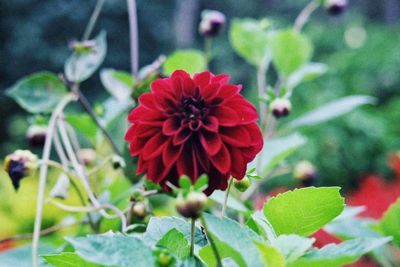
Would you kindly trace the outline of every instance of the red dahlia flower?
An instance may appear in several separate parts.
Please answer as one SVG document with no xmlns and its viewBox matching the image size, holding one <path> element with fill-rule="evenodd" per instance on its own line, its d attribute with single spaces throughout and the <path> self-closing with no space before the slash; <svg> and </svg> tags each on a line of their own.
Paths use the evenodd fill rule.
<svg viewBox="0 0 400 267">
<path fill-rule="evenodd" d="M 251 161 L 261 149 L 263 145 L 263 139 L 259 128 L 256 123 L 258 117 L 255 107 L 239 94 L 241 86 L 228 83 L 229 76 L 224 74 L 215 75 L 207 71 L 196 74 L 191 78 L 187 72 L 177 70 L 168 78 L 155 80 L 151 85 L 151 92 L 142 95 L 139 99 L 139 106 L 132 111 L 128 118 L 132 124 L 126 134 L 125 138 L 130 144 L 130 151 L 132 156 L 138 156 L 138 163 L 137 174 L 146 173 L 148 179 L 168 189 L 167 182 L 177 185 L 180 175 L 188 175 L 194 182 L 203 172 L 209 176 L 209 186 L 205 193 L 211 194 L 215 189 L 226 189 L 228 180 L 230 176 L 240 179 L 244 177 L 247 163 Z"/>
</svg>

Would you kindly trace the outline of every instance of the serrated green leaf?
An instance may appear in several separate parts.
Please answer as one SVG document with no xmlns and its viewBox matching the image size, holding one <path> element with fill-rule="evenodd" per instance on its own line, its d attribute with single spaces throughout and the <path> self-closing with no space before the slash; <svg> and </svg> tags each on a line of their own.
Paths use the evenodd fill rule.
<svg viewBox="0 0 400 267">
<path fill-rule="evenodd" d="M 327 121 L 336 118 L 345 114 L 349 112 L 362 105 L 369 104 L 374 104 L 376 101 L 376 99 L 370 96 L 358 95 L 352 95 L 354 96 L 349 96 L 336 100 L 305 114 L 289 123 L 289 127 L 294 128 L 296 127 L 313 125 Z"/>
<path fill-rule="evenodd" d="M 42 256 L 47 262 L 48 263 L 55 267 L 101 267 L 102 265 L 91 263 L 79 257 L 76 253 L 70 252 L 62 252 L 64 253 L 47 255 Z"/>
<path fill-rule="evenodd" d="M 89 235 L 85 237 L 65 238 L 75 248 L 75 252 L 82 258 L 90 262 L 104 265 L 126 267 L 144 267 L 153 266 L 155 262 L 151 249 L 141 240 L 135 237 L 125 236 L 117 234 L 107 233 L 108 234 L 96 235 Z"/>
<path fill-rule="evenodd" d="M 263 266 L 261 258 L 253 241 L 256 235 L 247 227 L 242 227 L 236 222 L 226 217 L 220 218 L 210 214 L 204 213 L 204 219 L 207 225 L 207 228 L 213 239 L 217 244 L 218 251 L 226 252 L 226 257 L 231 257 L 240 266 L 253 266 L 251 267 Z M 225 244 L 221 247 L 221 243 Z"/>
<path fill-rule="evenodd" d="M 94 39 L 95 43 L 95 47 L 91 48 L 89 52 L 81 53 L 83 52 L 74 52 L 67 60 L 64 67 L 66 78 L 70 81 L 79 83 L 89 78 L 99 67 L 102 63 L 105 57 L 107 51 L 106 32 L 102 32 Z"/>
<path fill-rule="evenodd" d="M 267 53 L 268 47 L 268 37 L 266 32 L 262 25 L 259 21 L 252 19 L 247 18 L 245 19 L 234 19 L 231 24 L 229 35 L 230 42 L 236 53 L 238 54 L 251 64 L 256 66 L 260 66 L 265 57 Z"/>
<path fill-rule="evenodd" d="M 380 223 L 380 227 L 385 234 L 388 235 L 393 236 L 393 241 L 398 245 L 396 246 L 400 246 L 400 199 L 398 199 L 395 203 L 391 205 L 387 211 L 384 214 L 382 218 Z"/>
<path fill-rule="evenodd" d="M 285 262 L 289 263 L 293 262 L 305 254 L 312 246 L 315 240 L 314 238 L 307 238 L 296 235 L 281 235 L 275 239 L 271 241 L 271 245 L 279 251 L 285 258 Z"/>
<path fill-rule="evenodd" d="M 303 257 L 294 262 L 290 267 L 318 267 L 322 266 L 327 267 L 340 267 L 345 265 L 350 264 L 358 260 L 361 256 L 370 252 L 380 247 L 385 244 L 391 240 L 390 238 L 362 238 L 346 241 L 340 244 L 331 244 L 326 246 L 321 249 L 312 251 Z"/>
<path fill-rule="evenodd" d="M 166 248 L 170 250 L 172 252 L 179 258 L 183 259 L 189 256 L 190 252 L 190 244 L 183 233 L 182 233 L 175 228 L 174 228 L 169 231 L 157 242 L 157 246 Z"/>
<path fill-rule="evenodd" d="M 339 193 L 340 187 L 323 187 L 317 188 L 313 187 L 309 187 L 286 192 L 270 199 L 264 206 L 263 211 L 265 216 L 271 224 L 278 235 L 285 234 L 295 234 L 303 236 L 307 236 L 315 232 L 340 214 L 344 208 L 344 200 Z"/>
<path fill-rule="evenodd" d="M 263 260 L 265 266 L 268 267 L 285 267 L 286 265 L 285 259 L 281 253 L 275 248 L 272 246 L 259 242 L 254 242 L 257 247 Z"/>
<path fill-rule="evenodd" d="M 21 79 L 14 85 L 6 91 L 6 94 L 11 97 L 23 108 L 29 112 L 34 113 L 51 113 L 60 100 L 67 94 L 67 89 L 61 80 L 54 73 L 48 72 L 38 72 Z"/>
<path fill-rule="evenodd" d="M 273 62 L 277 69 L 283 76 L 287 76 L 291 74 L 302 66 L 309 61 L 312 55 L 312 45 L 308 38 L 300 33 L 296 32 L 293 30 L 285 30 L 277 33 L 270 39 L 272 55 Z"/>
<path fill-rule="evenodd" d="M 113 69 L 103 69 L 100 73 L 100 78 L 102 83 L 105 88 L 112 96 L 121 101 L 123 101 L 127 98 L 129 98 L 133 91 L 134 81 L 133 76 L 129 73 L 124 71 L 120 71 Z"/>
<path fill-rule="evenodd" d="M 183 70 L 191 74 L 198 72 L 204 71 L 207 67 L 207 62 L 206 57 L 203 52 L 196 50 L 179 50 L 168 56 L 163 66 L 164 72 L 168 75 L 172 74 L 176 70 Z"/>
</svg>

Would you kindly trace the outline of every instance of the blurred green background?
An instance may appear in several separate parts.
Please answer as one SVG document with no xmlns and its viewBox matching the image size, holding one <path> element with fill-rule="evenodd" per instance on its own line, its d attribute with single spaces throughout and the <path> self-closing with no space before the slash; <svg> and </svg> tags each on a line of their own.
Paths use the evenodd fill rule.
<svg viewBox="0 0 400 267">
<path fill-rule="evenodd" d="M 326 63 L 329 67 L 328 73 L 314 81 L 307 83 L 296 89 L 293 98 L 293 117 L 306 112 L 320 105 L 345 95 L 358 94 L 372 95 L 380 99 L 377 105 L 362 108 L 342 118 L 302 130 L 310 140 L 292 160 L 308 159 L 316 165 L 320 173 L 319 184 L 340 185 L 347 189 L 353 187 L 365 175 L 371 173 L 387 173 L 386 159 L 389 152 L 400 149 L 400 96 L 398 92 L 400 85 L 400 0 L 350 0 L 350 8 L 340 17 L 331 17 L 321 8 L 314 15 L 303 31 L 313 40 L 315 49 L 313 61 Z M 33 0 L 16 0 L 12 1 L 0 1 L 0 91 L 0 122 L 4 129 L 0 133 L 0 153 L 2 157 L 18 148 L 29 148 L 24 136 L 29 123 L 24 112 L 10 99 L 2 93 L 18 79 L 28 74 L 42 70 L 61 72 L 65 59 L 69 56 L 68 42 L 80 38 L 96 1 L 60 0 L 45 1 Z M 260 1 L 234 0 L 217 1 L 207 0 L 155 0 L 149 1 L 137 0 L 140 44 L 140 66 L 150 64 L 159 54 L 168 54 L 177 48 L 203 48 L 203 41 L 197 31 L 201 10 L 206 9 L 216 9 L 226 14 L 228 22 L 235 17 L 270 18 L 276 26 L 291 25 L 300 10 L 309 2 L 301 0 L 292 1 L 266 0 Z M 108 54 L 103 66 L 129 71 L 129 48 L 128 19 L 126 11 L 126 1 L 107 1 L 95 30 L 106 29 L 108 36 Z M 234 82 L 244 83 L 246 92 L 256 91 L 255 70 L 235 54 L 228 41 L 227 30 L 214 41 L 214 59 L 210 67 L 213 72 L 231 73 Z M 102 87 L 97 74 L 82 85 L 82 90 L 94 101 L 106 98 L 106 93 Z"/>
</svg>

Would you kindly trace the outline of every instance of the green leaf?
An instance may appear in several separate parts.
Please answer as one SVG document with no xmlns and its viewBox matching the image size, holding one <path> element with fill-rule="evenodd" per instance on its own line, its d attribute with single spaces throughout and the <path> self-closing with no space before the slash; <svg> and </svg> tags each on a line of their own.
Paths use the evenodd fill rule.
<svg viewBox="0 0 400 267">
<path fill-rule="evenodd" d="M 190 245 L 188 241 L 183 233 L 174 228 L 168 232 L 157 242 L 157 246 L 166 248 L 173 252 L 177 257 L 183 259 L 189 256 L 190 254 Z"/>
<path fill-rule="evenodd" d="M 100 78 L 102 83 L 105 88 L 112 96 L 121 101 L 123 101 L 127 98 L 129 98 L 132 93 L 134 84 L 134 80 L 131 74 L 127 72 L 123 71 L 119 71 L 114 69 L 103 69 L 100 73 Z"/>
<path fill-rule="evenodd" d="M 336 220 L 336 219 L 324 227 L 325 231 L 335 236 L 339 237 L 343 239 L 347 239 L 365 237 L 381 237 L 383 236 L 373 229 L 376 223 L 371 220 L 367 219 L 355 218 L 348 218 L 343 220 Z"/>
<path fill-rule="evenodd" d="M 67 60 L 64 67 L 66 78 L 70 81 L 79 83 L 89 78 L 99 67 L 102 63 L 105 57 L 107 51 L 106 34 L 103 30 L 95 39 L 95 46 L 87 52 L 74 52 Z"/>
<path fill-rule="evenodd" d="M 28 246 L 24 246 L 20 247 L 10 250 L 4 252 L 0 252 L 0 266 L 16 266 L 20 267 L 27 266 L 31 266 L 32 262 L 32 248 L 29 244 Z M 52 253 L 56 253 L 56 252 L 55 248 L 49 245 L 48 245 L 43 244 L 39 246 L 39 255 L 42 255 Z M 43 259 L 39 258 L 39 265 L 42 266 L 45 264 Z"/>
<path fill-rule="evenodd" d="M 214 242 L 217 248 L 219 255 L 224 263 L 226 259 L 230 259 L 234 261 L 235 262 L 231 265 L 224 265 L 223 263 L 223 266 L 246 266 L 246 264 L 243 259 L 239 252 L 235 250 L 227 244 L 218 240 L 215 240 Z M 208 267 L 212 267 L 217 266 L 217 260 L 211 246 L 209 245 L 208 245 L 204 247 L 199 251 L 199 256 L 203 262 L 205 262 Z"/>
<path fill-rule="evenodd" d="M 229 195 L 228 198 L 227 207 L 234 210 L 241 212 L 247 212 L 248 210 L 248 208 L 247 207 L 243 205 L 243 203 L 238 200 L 231 195 Z M 212 200 L 221 205 L 225 204 L 224 203 L 225 196 L 225 192 L 220 190 L 216 190 L 208 197 Z"/>
<path fill-rule="evenodd" d="M 208 230 L 213 239 L 217 244 L 218 251 L 226 251 L 226 257 L 231 257 L 240 266 L 253 266 L 251 267 L 264 266 L 253 240 L 257 235 L 248 228 L 243 228 L 236 222 L 228 218 L 220 218 L 210 214 L 204 213 L 204 219 L 207 225 Z M 220 245 L 222 241 L 224 245 Z"/>
<path fill-rule="evenodd" d="M 313 233 L 331 221 L 341 213 L 344 208 L 344 200 L 339 193 L 340 187 L 323 187 L 317 188 L 313 187 L 309 187 L 286 192 L 270 199 L 264 206 L 263 210 L 265 216 L 271 224 L 278 235 L 285 234 L 295 234 L 303 236 L 307 236 Z"/>
<path fill-rule="evenodd" d="M 263 178 L 271 171 L 280 164 L 287 158 L 295 152 L 298 148 L 306 143 L 306 139 L 301 134 L 295 133 L 288 136 L 264 140 L 264 148 L 259 155 L 262 164 L 259 173 Z M 252 164 L 256 162 L 259 159 L 256 159 Z"/>
<path fill-rule="evenodd" d="M 125 267 L 142 267 L 154 266 L 155 261 L 151 250 L 141 239 L 110 233 L 100 235 L 89 235 L 85 237 L 65 238 L 75 248 L 75 252 L 82 258 L 90 262 L 106 265 Z"/>
<path fill-rule="evenodd" d="M 336 118 L 345 114 L 349 112 L 362 105 L 369 104 L 374 104 L 377 100 L 374 98 L 369 96 L 359 95 L 352 95 L 354 96 L 349 96 L 336 100 L 314 110 L 294 120 L 289 123 L 289 127 L 293 128 L 301 126 L 306 126 L 313 125 L 327 121 Z"/>
<path fill-rule="evenodd" d="M 64 253 L 47 255 L 42 256 L 47 262 L 53 266 L 58 267 L 78 267 L 76 266 L 83 267 L 98 267 L 102 266 L 94 263 L 91 263 L 79 257 L 76 253 L 70 252 L 62 252 Z"/>
<path fill-rule="evenodd" d="M 196 181 L 194 185 L 194 189 L 197 191 L 201 191 L 205 190 L 208 186 L 208 176 L 205 174 L 204 174 L 200 176 Z"/>
<path fill-rule="evenodd" d="M 179 185 L 182 189 L 187 190 L 189 190 L 192 185 L 191 179 L 188 176 L 184 175 L 179 178 Z"/>
<path fill-rule="evenodd" d="M 289 263 L 293 262 L 302 256 L 311 248 L 313 243 L 315 242 L 315 238 L 307 238 L 296 235 L 280 235 L 279 237 L 271 242 L 271 245 L 279 251 L 284 257 L 286 262 Z"/>
<path fill-rule="evenodd" d="M 67 94 L 67 89 L 61 80 L 54 73 L 48 72 L 39 72 L 28 76 L 20 80 L 14 85 L 6 91 L 6 94 L 11 97 L 23 108 L 29 112 L 34 113 L 51 113 L 60 100 Z"/>
<path fill-rule="evenodd" d="M 257 247 L 259 251 L 265 266 L 270 267 L 285 267 L 286 265 L 285 259 L 281 253 L 275 248 L 272 246 L 259 242 L 254 242 Z"/>
<path fill-rule="evenodd" d="M 398 199 L 395 203 L 390 206 L 388 210 L 384 213 L 383 217 L 381 220 L 380 225 L 383 232 L 387 235 L 393 236 L 394 242 L 398 245 L 396 246 L 400 246 L 400 199 Z"/>
<path fill-rule="evenodd" d="M 256 211 L 258 212 L 253 213 L 249 219 L 246 224 L 248 226 L 255 232 L 259 235 L 264 237 L 267 240 L 271 242 L 277 238 L 277 236 L 272 226 L 265 217 L 263 213 L 260 211 Z"/>
<path fill-rule="evenodd" d="M 96 144 L 97 126 L 96 124 L 91 117 L 87 114 L 82 113 L 84 114 L 71 114 L 66 116 L 66 121 L 80 133 L 88 139 L 92 144 Z"/>
<path fill-rule="evenodd" d="M 297 86 L 301 83 L 307 81 L 309 81 L 318 77 L 327 72 L 328 68 L 327 65 L 320 63 L 310 63 L 303 66 L 299 69 L 290 75 L 289 77 L 286 85 L 288 90 L 291 90 Z"/>
<path fill-rule="evenodd" d="M 309 253 L 303 257 L 294 262 L 290 267 L 318 267 L 322 266 L 327 267 L 340 267 L 345 265 L 350 264 L 358 260 L 361 256 L 374 250 L 385 244 L 391 240 L 390 238 L 362 238 L 346 241 L 340 244 L 331 244 L 326 246 L 319 250 L 314 250 Z"/>
<path fill-rule="evenodd" d="M 236 53 L 245 59 L 249 63 L 256 66 L 260 66 L 264 59 L 268 51 L 268 37 L 266 32 L 262 25 L 259 21 L 252 19 L 247 18 L 245 19 L 234 19 L 231 24 L 229 35 L 230 42 Z"/>
<path fill-rule="evenodd" d="M 177 217 L 151 217 L 145 233 L 143 239 L 147 244 L 151 246 L 155 246 L 158 242 L 166 234 L 171 230 L 175 228 L 175 229 L 184 234 L 185 238 L 190 242 L 191 236 L 191 225 L 189 222 Z M 200 229 L 196 227 L 195 234 L 195 251 L 197 251 L 206 244 L 205 238 Z"/>
<path fill-rule="evenodd" d="M 311 43 L 306 36 L 292 30 L 285 30 L 277 33 L 270 39 L 272 55 L 273 62 L 280 73 L 284 76 L 288 76 L 298 69 L 310 60 L 312 53 L 313 48 Z"/>
<path fill-rule="evenodd" d="M 194 74 L 194 73 L 203 71 L 207 68 L 207 64 L 206 57 L 203 52 L 196 50 L 179 50 L 168 56 L 163 66 L 164 72 L 168 75 L 172 74 L 176 70 L 184 70 L 190 74 Z"/>
</svg>

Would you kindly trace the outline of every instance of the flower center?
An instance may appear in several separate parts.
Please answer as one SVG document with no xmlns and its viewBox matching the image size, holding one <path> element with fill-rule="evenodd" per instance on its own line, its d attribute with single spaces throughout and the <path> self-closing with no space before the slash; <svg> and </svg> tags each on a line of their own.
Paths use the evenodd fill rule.
<svg viewBox="0 0 400 267">
<path fill-rule="evenodd" d="M 208 114 L 208 109 L 204 100 L 199 97 L 186 97 L 182 99 L 182 112 L 183 118 L 188 124 L 189 128 L 193 131 L 197 131 L 200 127 L 200 121 L 202 121 Z"/>
</svg>

